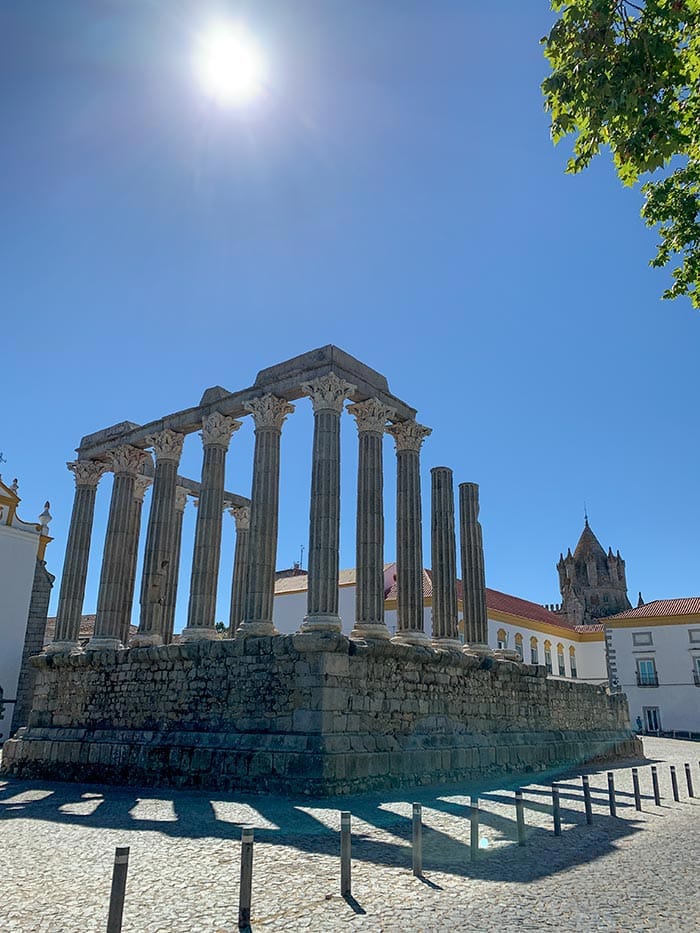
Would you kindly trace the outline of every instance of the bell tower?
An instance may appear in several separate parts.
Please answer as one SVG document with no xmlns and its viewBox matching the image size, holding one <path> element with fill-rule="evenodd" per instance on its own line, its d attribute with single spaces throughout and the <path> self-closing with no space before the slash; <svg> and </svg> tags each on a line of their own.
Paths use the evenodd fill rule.
<svg viewBox="0 0 700 933">
<path fill-rule="evenodd" d="M 566 556 L 561 555 L 557 566 L 562 601 L 561 612 L 572 625 L 590 624 L 631 607 L 627 594 L 625 563 L 618 550 L 615 555 L 609 547 L 607 555 L 591 529 L 586 517 L 583 531 L 573 554 L 568 550 Z"/>
</svg>

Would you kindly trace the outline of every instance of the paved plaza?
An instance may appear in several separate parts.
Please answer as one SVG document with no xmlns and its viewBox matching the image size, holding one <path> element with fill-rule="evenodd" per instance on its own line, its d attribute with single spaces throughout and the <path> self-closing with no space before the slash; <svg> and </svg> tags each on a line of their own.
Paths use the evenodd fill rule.
<svg viewBox="0 0 700 933">
<path fill-rule="evenodd" d="M 468 787 L 366 795 L 328 801 L 0 780 L 0 928 L 7 933 L 86 933 L 105 930 L 115 845 L 131 847 L 123 930 L 132 933 L 222 933 L 237 930 L 240 825 L 255 826 L 252 930 L 329 931 L 352 929 L 372 931 L 511 930 L 698 930 L 700 921 L 697 857 L 700 847 L 700 744 L 646 737 L 644 744 L 648 761 L 639 765 L 643 799 L 643 813 L 635 812 L 629 761 L 614 768 L 618 802 L 617 819 L 608 814 L 606 768 L 589 769 L 594 805 L 594 824 L 586 826 L 579 771 L 561 778 L 562 836 L 553 836 L 548 775 L 525 787 L 527 846 L 517 846 L 512 787 L 481 787 L 482 845 L 478 861 L 469 860 Z M 339 809 L 353 812 L 353 897 L 347 900 L 339 895 Z M 424 878 L 411 873 L 411 803 L 414 799 L 424 804 Z M 657 762 L 663 806 L 653 805 L 650 765 Z M 677 765 L 681 801 L 673 801 L 668 765 Z M 689 800 L 683 764 L 690 761 L 697 797 Z"/>
</svg>

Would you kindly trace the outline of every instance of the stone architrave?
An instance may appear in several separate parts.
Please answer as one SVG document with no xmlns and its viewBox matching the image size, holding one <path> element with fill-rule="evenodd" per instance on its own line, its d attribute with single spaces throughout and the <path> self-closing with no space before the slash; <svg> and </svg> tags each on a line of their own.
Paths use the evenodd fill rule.
<svg viewBox="0 0 700 933">
<path fill-rule="evenodd" d="M 340 510 L 340 419 L 345 399 L 353 394 L 356 387 L 330 373 L 303 385 L 301 390 L 311 398 L 314 412 L 314 437 L 313 441 L 308 572 L 307 614 L 301 626 L 302 632 L 321 631 L 341 632 L 342 624 L 338 611 L 339 599 L 338 587 Z"/>
<path fill-rule="evenodd" d="M 294 406 L 285 399 L 268 394 L 246 403 L 245 407 L 252 413 L 255 423 L 255 443 L 245 595 L 244 621 L 236 628 L 236 637 L 277 634 L 273 624 L 274 591 L 278 529 L 281 429 L 287 415 L 294 411 Z"/>
<path fill-rule="evenodd" d="M 109 467 L 108 463 L 92 461 L 77 461 L 67 463 L 67 468 L 73 472 L 76 486 L 61 583 L 54 640 L 47 648 L 47 653 L 70 653 L 78 648 L 92 531 L 97 486 L 101 477 Z"/>
<path fill-rule="evenodd" d="M 204 452 L 196 526 L 187 625 L 180 636 L 183 641 L 209 639 L 217 639 L 215 621 L 217 586 L 220 561 L 225 474 L 225 459 L 232 434 L 241 427 L 241 422 L 214 411 L 203 420 L 202 436 Z"/>
<path fill-rule="evenodd" d="M 433 644 L 437 647 L 462 649 L 458 636 L 458 610 L 454 495 L 452 470 L 446 467 L 436 467 L 431 470 L 431 552 L 432 574 L 432 614 Z"/>
<path fill-rule="evenodd" d="M 246 506 L 229 508 L 229 514 L 234 518 L 236 531 L 236 539 L 232 575 L 231 598 L 229 621 L 229 635 L 233 636 L 244 617 L 247 582 L 250 522 L 250 507 Z"/>
<path fill-rule="evenodd" d="M 122 646 L 124 632 L 128 630 L 131 609 L 130 600 L 133 596 L 135 560 L 138 540 L 135 536 L 135 500 L 137 476 L 142 465 L 151 456 L 147 452 L 129 445 L 122 445 L 114 450 L 111 457 L 114 479 L 104 549 L 97 604 L 95 631 L 85 650 L 115 649 Z"/>
<path fill-rule="evenodd" d="M 180 563 L 183 519 L 189 493 L 185 487 L 176 485 L 174 505 L 174 519 L 172 549 L 172 560 L 166 583 L 166 593 L 163 610 L 163 623 L 162 636 L 164 644 L 169 644 L 172 640 L 174 626 Z"/>
<path fill-rule="evenodd" d="M 387 421 L 394 416 L 394 412 L 374 397 L 365 401 L 347 406 L 347 411 L 356 418 L 359 442 L 357 495 L 356 542 L 356 611 L 355 624 L 350 637 L 365 640 L 383 640 L 391 638 L 384 619 L 384 577 L 383 560 L 384 538 L 383 477 L 383 439 Z"/>
<path fill-rule="evenodd" d="M 139 630 L 132 640 L 133 645 L 155 645 L 163 643 L 164 627 L 164 610 L 168 589 L 168 578 L 173 564 L 173 542 L 176 522 L 175 501 L 178 468 L 185 436 L 168 428 L 160 433 L 148 438 L 146 443 L 154 449 L 156 463 L 145 547 L 143 572 L 140 597 L 140 613 Z"/>
<path fill-rule="evenodd" d="M 485 573 L 482 532 L 479 520 L 479 485 L 474 483 L 461 483 L 459 489 L 461 556 L 463 616 L 465 631 L 465 651 L 478 655 L 491 654 L 488 644 L 488 628 L 485 586 Z"/>
<path fill-rule="evenodd" d="M 397 539 L 397 632 L 393 640 L 401 643 L 421 645 L 429 644 L 430 638 L 424 630 L 422 532 L 421 488 L 420 477 L 420 449 L 425 438 L 431 434 L 433 430 L 413 421 L 405 421 L 391 426 L 386 430 L 395 438 L 397 465 L 397 500 L 396 517 Z"/>
</svg>

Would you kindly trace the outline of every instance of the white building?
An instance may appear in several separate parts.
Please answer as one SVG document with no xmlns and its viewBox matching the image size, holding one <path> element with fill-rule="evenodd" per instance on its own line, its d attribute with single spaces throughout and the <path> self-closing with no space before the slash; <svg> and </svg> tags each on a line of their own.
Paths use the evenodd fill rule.
<svg viewBox="0 0 700 933">
<path fill-rule="evenodd" d="M 42 611 L 44 626 L 48 607 L 48 597 L 53 579 L 45 570 L 44 555 L 47 543 L 52 540 L 48 535 L 48 524 L 51 519 L 47 504 L 37 523 L 24 522 L 17 516 L 17 508 L 20 501 L 16 480 L 9 486 L 0 480 L 0 697 L 3 701 L 0 711 L 4 714 L 0 721 L 0 744 L 8 738 L 18 698 L 21 706 L 29 685 L 20 678 L 24 657 L 41 652 L 42 640 L 37 645 L 34 630 L 41 621 Z"/>
<path fill-rule="evenodd" d="M 620 687 L 627 694 L 632 724 L 637 724 L 637 716 L 646 732 L 680 732 L 700 734 L 700 597 L 653 601 L 604 619 L 612 685 Z"/>
</svg>

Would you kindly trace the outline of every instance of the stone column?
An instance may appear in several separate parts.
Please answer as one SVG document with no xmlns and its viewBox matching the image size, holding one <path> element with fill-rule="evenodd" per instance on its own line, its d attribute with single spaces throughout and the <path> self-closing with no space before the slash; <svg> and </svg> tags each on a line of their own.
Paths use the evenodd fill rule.
<svg viewBox="0 0 700 933">
<path fill-rule="evenodd" d="M 474 483 L 461 483 L 459 488 L 461 556 L 463 616 L 465 629 L 465 650 L 478 654 L 489 654 L 487 613 L 485 591 L 485 576 L 482 531 L 478 518 L 479 514 L 479 486 Z"/>
<path fill-rule="evenodd" d="M 341 632 L 342 625 L 338 610 L 339 537 L 340 513 L 340 418 L 344 401 L 356 388 L 330 372 L 302 386 L 302 391 L 311 398 L 314 411 L 314 428 L 310 514 L 310 536 L 309 543 L 307 615 L 301 627 L 302 632 L 319 631 Z"/>
<path fill-rule="evenodd" d="M 169 577 L 173 560 L 173 540 L 176 520 L 175 499 L 178 466 L 182 451 L 184 435 L 168 429 L 147 439 L 147 444 L 154 448 L 156 462 L 145 548 L 140 600 L 141 608 L 139 630 L 131 642 L 135 645 L 155 645 L 163 643 L 164 620 L 163 615 Z"/>
<path fill-rule="evenodd" d="M 115 649 L 121 647 L 124 632 L 128 630 L 131 606 L 128 599 L 133 597 L 133 571 L 138 540 L 135 536 L 135 509 L 134 505 L 136 478 L 144 459 L 151 456 L 144 451 L 129 445 L 123 445 L 112 452 L 112 465 L 114 480 L 104 549 L 98 596 L 95 631 L 87 646 L 87 650 Z"/>
<path fill-rule="evenodd" d="M 91 461 L 77 461 L 66 464 L 73 473 L 76 486 L 61 583 L 54 640 L 47 649 L 47 653 L 68 653 L 78 648 L 80 625 L 82 613 L 91 540 L 97 484 L 109 464 Z"/>
<path fill-rule="evenodd" d="M 397 570 L 397 632 L 393 640 L 406 644 L 428 644 L 430 640 L 424 629 L 421 486 L 420 481 L 420 449 L 425 438 L 431 434 L 432 430 L 413 421 L 407 421 L 390 426 L 387 430 L 395 439 L 397 460 L 397 506 L 396 510 L 397 544 L 396 556 Z"/>
<path fill-rule="evenodd" d="M 188 497 L 188 491 L 185 487 L 177 486 L 175 490 L 173 535 L 172 546 L 172 560 L 166 582 L 166 594 L 163 609 L 163 626 L 161 632 L 163 643 L 169 644 L 172 640 L 174 626 L 180 563 L 182 530 L 184 512 Z"/>
<path fill-rule="evenodd" d="M 356 418 L 359 440 L 356 535 L 356 575 L 355 624 L 350 638 L 369 640 L 387 639 L 391 636 L 384 620 L 384 576 L 383 559 L 384 537 L 383 484 L 383 439 L 387 420 L 395 413 L 375 398 L 347 406 L 347 411 Z"/>
<path fill-rule="evenodd" d="M 123 629 L 121 638 L 122 644 L 126 647 L 130 640 L 130 634 L 136 577 L 138 552 L 140 538 L 142 511 L 145 494 L 148 489 L 153 483 L 153 479 L 149 476 L 138 474 L 135 479 L 134 490 L 134 498 L 132 506 L 132 524 L 130 562 L 130 570 L 127 576 L 127 592 L 125 598 L 127 609 L 123 622 Z"/>
<path fill-rule="evenodd" d="M 233 637 L 239 625 L 243 622 L 245 609 L 245 602 L 247 587 L 250 521 L 250 508 L 246 506 L 230 508 L 229 512 L 235 520 L 236 536 L 232 578 L 229 624 L 229 636 Z"/>
<path fill-rule="evenodd" d="M 269 395 L 251 401 L 244 406 L 253 414 L 255 425 L 255 445 L 251 502 L 250 525 L 244 619 L 235 632 L 237 636 L 276 634 L 273 623 L 273 609 L 278 527 L 281 429 L 286 416 L 295 409 L 287 400 Z"/>
<path fill-rule="evenodd" d="M 432 573 L 432 614 L 433 644 L 437 647 L 462 648 L 458 636 L 458 613 L 454 495 L 452 470 L 446 467 L 436 467 L 431 470 L 431 551 Z"/>
<path fill-rule="evenodd" d="M 181 636 L 183 641 L 217 638 L 215 621 L 217 587 L 220 559 L 225 472 L 225 459 L 231 436 L 242 423 L 215 411 L 204 419 L 202 434 L 204 453 L 195 536 L 187 625 Z"/>
</svg>

